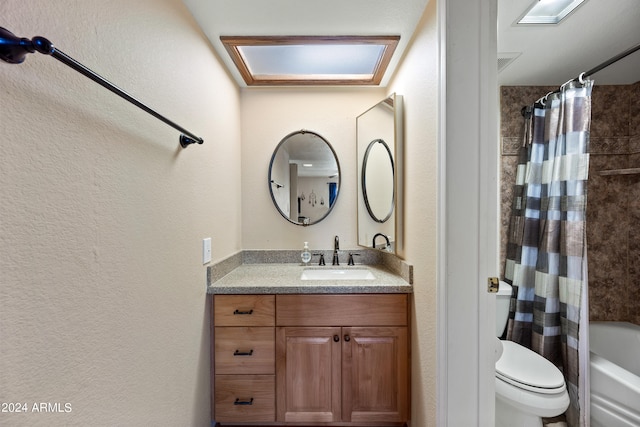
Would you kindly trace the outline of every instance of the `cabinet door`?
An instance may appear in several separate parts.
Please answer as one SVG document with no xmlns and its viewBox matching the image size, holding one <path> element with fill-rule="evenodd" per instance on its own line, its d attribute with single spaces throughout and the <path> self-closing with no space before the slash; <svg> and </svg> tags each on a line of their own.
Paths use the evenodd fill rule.
<svg viewBox="0 0 640 427">
<path fill-rule="evenodd" d="M 277 422 L 326 422 L 341 421 L 341 329 L 337 327 L 277 327 L 276 332 L 276 362 Z"/>
<path fill-rule="evenodd" d="M 343 387 L 343 421 L 360 422 L 405 422 L 408 415 L 408 348 L 406 327 L 342 327 L 343 369 L 342 381 Z"/>
</svg>

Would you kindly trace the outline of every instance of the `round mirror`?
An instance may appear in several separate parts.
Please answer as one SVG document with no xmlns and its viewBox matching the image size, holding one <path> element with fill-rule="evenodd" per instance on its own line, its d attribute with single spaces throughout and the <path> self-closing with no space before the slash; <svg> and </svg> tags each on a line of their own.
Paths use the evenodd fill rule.
<svg viewBox="0 0 640 427">
<path fill-rule="evenodd" d="M 272 200 L 281 215 L 292 223 L 305 226 L 317 223 L 326 217 L 334 207 L 339 193 L 340 183 L 340 169 L 337 157 L 331 145 L 321 136 L 314 132 L 306 130 L 299 130 L 291 133 L 284 137 L 275 149 L 270 162 L 268 181 Z"/>
<path fill-rule="evenodd" d="M 373 220 L 382 223 L 388 220 L 393 213 L 395 197 L 394 180 L 394 163 L 392 154 L 390 148 L 383 139 L 376 139 L 369 143 L 364 155 L 361 176 L 362 192 L 366 208 Z"/>
</svg>

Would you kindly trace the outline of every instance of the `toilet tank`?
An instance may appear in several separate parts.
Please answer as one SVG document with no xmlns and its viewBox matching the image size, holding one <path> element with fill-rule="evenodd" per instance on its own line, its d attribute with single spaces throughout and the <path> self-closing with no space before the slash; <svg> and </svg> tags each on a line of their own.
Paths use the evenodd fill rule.
<svg viewBox="0 0 640 427">
<path fill-rule="evenodd" d="M 509 312 L 512 288 L 508 283 L 501 281 L 499 283 L 499 289 L 496 295 L 496 336 L 501 337 L 503 333 L 507 323 Z"/>
</svg>

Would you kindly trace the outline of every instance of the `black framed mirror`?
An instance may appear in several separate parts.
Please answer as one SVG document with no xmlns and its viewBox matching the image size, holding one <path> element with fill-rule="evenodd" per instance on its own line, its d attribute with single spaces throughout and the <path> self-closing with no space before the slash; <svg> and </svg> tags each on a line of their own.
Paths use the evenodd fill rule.
<svg viewBox="0 0 640 427">
<path fill-rule="evenodd" d="M 270 161 L 268 176 L 268 182 L 270 194 L 275 207 L 285 219 L 294 224 L 304 226 L 316 224 L 328 216 L 337 202 L 340 188 L 340 167 L 336 153 L 330 143 L 318 133 L 304 129 L 287 134 L 276 147 Z"/>
<path fill-rule="evenodd" d="M 393 155 L 391 149 L 383 139 L 375 139 L 368 144 L 363 159 L 361 177 L 362 194 L 367 211 L 373 220 L 380 223 L 384 223 L 392 216 L 395 202 L 395 171 Z"/>
</svg>

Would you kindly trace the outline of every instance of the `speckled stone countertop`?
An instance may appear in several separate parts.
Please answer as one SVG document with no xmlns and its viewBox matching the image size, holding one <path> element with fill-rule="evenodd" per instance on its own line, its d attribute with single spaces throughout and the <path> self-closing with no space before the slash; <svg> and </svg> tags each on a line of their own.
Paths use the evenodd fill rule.
<svg viewBox="0 0 640 427">
<path fill-rule="evenodd" d="M 330 265 L 320 266 L 312 262 L 306 267 L 301 264 L 281 261 L 294 259 L 292 255 L 299 257 L 299 251 L 245 251 L 209 268 L 209 284 L 206 293 L 213 294 L 306 294 L 349 293 L 412 293 L 412 267 L 397 258 L 390 262 L 376 262 L 381 260 L 377 254 L 363 254 L 364 250 L 360 252 L 365 263 L 352 266 L 342 265 L 335 267 Z M 350 269 L 369 269 L 376 278 L 372 280 L 301 280 L 301 274 L 306 269 L 333 269 L 331 268 Z"/>
</svg>

